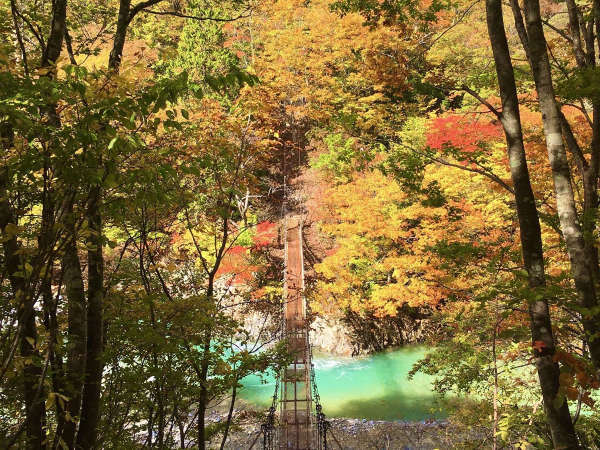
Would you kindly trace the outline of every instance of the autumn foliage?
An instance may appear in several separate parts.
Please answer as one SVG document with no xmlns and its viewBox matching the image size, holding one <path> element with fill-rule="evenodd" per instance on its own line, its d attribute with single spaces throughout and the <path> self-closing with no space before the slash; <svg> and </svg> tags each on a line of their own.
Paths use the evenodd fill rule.
<svg viewBox="0 0 600 450">
<path fill-rule="evenodd" d="M 61 448 L 206 447 L 211 439 L 227 449 L 229 428 L 241 417 L 234 406 L 241 380 L 249 374 L 277 373 L 287 362 L 279 328 L 284 261 L 280 224 L 285 212 L 304 217 L 306 299 L 312 315 L 334 320 L 353 340 L 357 350 L 382 349 L 395 344 L 426 344 L 430 351 L 412 370 L 432 375 L 452 424 L 462 429 L 467 448 L 599 448 L 600 424 L 596 402 L 599 386 L 600 346 L 597 335 L 600 306 L 597 211 L 600 164 L 600 100 L 597 55 L 599 8 L 595 2 L 476 2 L 436 0 L 377 1 L 343 0 L 87 2 L 0 0 L 0 20 L 0 447 Z M 211 407 L 229 401 L 231 414 L 218 425 L 205 420 Z M 502 71 L 495 69 L 507 49 Z"/>
</svg>

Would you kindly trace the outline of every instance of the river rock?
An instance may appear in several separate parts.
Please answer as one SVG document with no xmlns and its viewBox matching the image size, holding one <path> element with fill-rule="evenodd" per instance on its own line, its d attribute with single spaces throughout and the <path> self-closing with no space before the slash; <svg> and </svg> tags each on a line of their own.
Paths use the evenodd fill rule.
<svg viewBox="0 0 600 450">
<path fill-rule="evenodd" d="M 337 356 L 352 356 L 354 347 L 346 326 L 339 319 L 322 317 L 315 318 L 311 325 L 310 340 L 314 348 L 320 351 Z"/>
</svg>

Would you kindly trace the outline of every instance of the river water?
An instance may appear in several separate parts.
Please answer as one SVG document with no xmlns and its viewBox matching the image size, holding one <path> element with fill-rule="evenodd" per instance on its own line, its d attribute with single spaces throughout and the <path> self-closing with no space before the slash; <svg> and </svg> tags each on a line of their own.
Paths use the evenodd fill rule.
<svg viewBox="0 0 600 450">
<path fill-rule="evenodd" d="M 316 379 L 324 412 L 328 417 L 341 417 L 362 418 L 370 420 L 394 420 L 419 421 L 431 418 L 442 418 L 445 414 L 437 407 L 431 385 L 432 380 L 429 376 L 418 373 L 412 380 L 408 380 L 408 374 L 414 363 L 425 355 L 425 349 L 421 347 L 409 347 L 360 358 L 346 358 L 327 355 L 315 355 L 314 360 L 316 372 Z M 267 408 L 270 404 L 275 385 L 273 377 L 268 376 L 263 383 L 258 376 L 253 375 L 242 380 L 243 388 L 240 393 L 241 398 L 255 405 Z"/>
</svg>

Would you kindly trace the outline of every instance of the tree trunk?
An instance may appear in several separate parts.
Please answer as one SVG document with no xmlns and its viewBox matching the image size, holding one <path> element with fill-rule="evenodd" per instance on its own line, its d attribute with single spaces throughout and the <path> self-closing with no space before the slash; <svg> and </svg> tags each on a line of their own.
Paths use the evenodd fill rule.
<svg viewBox="0 0 600 450">
<path fill-rule="evenodd" d="M 548 302 L 543 293 L 545 278 L 542 241 L 540 225 L 526 160 L 515 79 L 503 22 L 502 4 L 500 0 L 486 0 L 486 12 L 488 31 L 495 61 L 502 104 L 501 120 L 505 134 L 510 168 L 514 188 L 524 264 L 528 273 L 529 285 L 534 292 L 534 298 L 529 303 L 530 324 L 533 344 L 538 344 L 534 353 L 535 361 L 543 397 L 546 416 L 555 448 L 579 448 L 566 400 L 558 406 L 555 401 L 560 385 L 558 364 L 553 360 L 555 345 Z"/>
<path fill-rule="evenodd" d="M 598 172 L 592 167 L 586 167 L 583 172 L 582 176 L 584 195 L 584 204 L 582 226 L 584 238 L 586 258 L 589 264 L 593 279 L 593 281 L 596 285 L 600 280 L 600 270 L 598 254 L 597 241 L 595 237 L 598 214 L 597 210 L 598 206 L 598 194 L 597 190 L 598 182 Z M 594 122 L 600 119 L 600 109 L 594 115 Z"/>
<path fill-rule="evenodd" d="M 495 306 L 495 322 L 493 334 L 492 348 L 493 370 L 494 377 L 493 398 L 493 415 L 492 446 L 492 450 L 497 450 L 498 430 L 499 413 L 498 408 L 498 386 L 499 388 L 498 379 L 499 379 L 498 372 L 498 363 L 496 347 L 498 331 L 498 309 L 496 304 Z"/>
<path fill-rule="evenodd" d="M 55 0 L 53 3 L 51 29 L 42 57 L 41 67 L 50 67 L 55 64 L 61 52 L 66 26 L 66 18 L 67 0 Z"/>
<path fill-rule="evenodd" d="M 130 22 L 130 12 L 131 0 L 120 0 L 119 10 L 116 30 L 113 39 L 113 47 L 110 53 L 108 67 L 111 70 L 118 71 L 121 63 L 124 46 L 126 38 L 127 29 Z"/>
<path fill-rule="evenodd" d="M 229 409 L 222 440 L 220 447 L 220 450 L 224 450 L 233 416 L 233 412 L 235 404 L 237 391 L 237 379 L 233 387 L 231 400 Z"/>
<path fill-rule="evenodd" d="M 573 278 L 580 302 L 585 309 L 582 320 L 586 335 L 592 361 L 596 369 L 600 370 L 600 315 L 594 311 L 598 304 L 592 268 L 587 258 L 585 240 L 578 219 L 571 180 L 571 174 L 563 141 L 559 106 L 556 101 L 552 82 L 552 78 L 541 19 L 539 0 L 525 0 L 525 21 L 528 35 L 532 71 L 534 76 L 544 128 L 550 164 L 552 171 L 559 219 L 562 233 L 565 240 L 570 259 Z"/>
<path fill-rule="evenodd" d="M 58 297 L 55 301 L 51 289 L 51 284 L 48 283 L 44 286 L 42 294 L 44 309 L 44 326 L 49 333 L 49 337 L 51 341 L 49 347 L 49 360 L 51 369 L 52 391 L 66 395 L 62 349 L 58 337 L 60 332 L 58 318 L 57 319 Z M 56 430 L 52 448 L 57 445 L 64 429 L 65 421 L 65 405 L 59 401 L 55 401 L 56 417 Z"/>
<path fill-rule="evenodd" d="M 101 401 L 101 389 L 103 366 L 102 354 L 103 348 L 103 300 L 104 292 L 103 269 L 102 233 L 101 206 L 101 186 L 94 186 L 90 194 L 90 200 L 87 213 L 90 230 L 90 236 L 88 240 L 88 297 L 87 320 L 87 342 L 86 371 L 83 389 L 80 426 L 77 438 L 77 448 L 89 449 L 96 447 Z"/>
<path fill-rule="evenodd" d="M 179 448 L 185 448 L 185 426 L 183 418 L 187 417 L 185 413 L 181 414 L 178 401 L 176 398 L 175 402 L 173 416 L 178 428 L 179 434 Z"/>
<path fill-rule="evenodd" d="M 156 442 L 158 448 L 163 448 L 164 444 L 164 434 L 166 423 L 164 401 L 163 397 L 164 393 L 162 377 L 160 377 L 161 381 L 159 382 L 157 376 L 157 380 L 155 388 L 157 397 L 157 421 L 158 425 L 157 430 L 157 437 Z"/>
<path fill-rule="evenodd" d="M 42 448 L 42 443 L 44 439 L 43 426 L 45 415 L 45 407 L 42 397 L 36 395 L 38 385 L 42 370 L 39 364 L 39 355 L 36 348 L 37 342 L 37 332 L 34 307 L 23 273 L 23 262 L 19 255 L 20 245 L 15 235 L 8 235 L 5 230 L 8 224 L 16 225 L 17 219 L 8 200 L 9 173 L 7 167 L 0 167 L 0 232 L 2 236 L 5 266 L 18 309 L 19 352 L 25 361 L 23 372 L 23 390 L 25 402 L 26 418 L 27 448 Z M 0 124 L 0 137 L 3 149 L 12 146 L 13 138 L 13 132 L 9 124 Z"/>
<path fill-rule="evenodd" d="M 34 449 L 39 449 L 44 448 L 42 444 L 45 439 L 45 434 L 43 430 L 43 426 L 45 421 L 45 406 L 43 396 L 37 394 L 37 387 L 42 373 L 42 369 L 40 365 L 40 356 L 36 348 L 37 342 L 37 332 L 34 312 L 33 307 L 20 309 L 23 318 L 20 322 L 22 327 L 22 338 L 20 344 L 20 352 L 22 357 L 27 360 L 32 361 L 26 364 L 23 370 L 23 376 L 25 403 L 27 414 L 26 418 L 27 424 L 26 428 L 27 436 L 27 448 Z"/>
<path fill-rule="evenodd" d="M 103 231 L 101 210 L 102 196 L 102 186 L 92 186 L 88 211 L 88 221 L 92 233 L 88 242 L 88 291 L 86 372 L 83 389 L 80 424 L 76 443 L 78 448 L 94 448 L 96 444 L 100 414 L 101 388 L 103 367 L 102 354 L 104 342 L 103 309 L 104 285 L 103 275 L 104 265 L 102 247 L 102 235 Z M 127 28 L 133 16 L 130 10 L 131 0 L 120 0 L 117 27 L 113 40 L 113 47 L 109 56 L 108 69 L 118 72 L 121 62 Z M 103 161 L 100 156 L 99 162 Z"/>
<path fill-rule="evenodd" d="M 209 329 L 204 336 L 203 349 L 203 357 L 200 369 L 200 382 L 201 384 L 198 402 L 198 446 L 199 450 L 206 450 L 206 445 L 205 441 L 206 437 L 205 422 L 205 417 L 209 399 L 208 378 L 210 355 L 210 346 L 212 338 L 212 334 L 210 328 Z M 212 300 L 214 292 L 214 276 L 219 263 L 219 259 L 217 259 L 213 271 L 209 273 L 207 289 L 206 291 L 208 299 Z"/>
<path fill-rule="evenodd" d="M 205 342 L 203 348 L 203 359 L 201 365 L 201 374 L 200 378 L 201 386 L 198 402 L 198 450 L 205 450 L 206 448 L 205 440 L 206 436 L 205 423 L 205 417 L 208 404 L 208 369 L 209 363 L 210 341 L 210 336 Z"/>
<path fill-rule="evenodd" d="M 600 153 L 600 103 L 597 98 L 589 98 L 592 105 L 592 117 L 591 121 L 592 139 L 590 150 L 591 156 L 588 164 L 572 132 L 570 125 L 565 117 L 561 115 L 566 141 L 574 156 L 583 185 L 584 195 L 584 206 L 582 226 L 585 243 L 586 256 L 589 262 L 593 277 L 596 284 L 600 281 L 600 268 L 598 258 L 597 241 L 595 235 L 596 230 L 598 199 L 598 184 Z M 582 70 L 596 67 L 594 42 L 593 37 L 593 28 L 600 18 L 600 0 L 593 0 L 593 7 L 594 23 L 581 23 L 579 19 L 583 12 L 574 0 L 566 0 L 568 12 L 571 44 L 577 65 Z M 582 42 L 581 35 L 582 31 L 586 38 Z M 591 36 L 588 30 L 592 32 Z"/>
<path fill-rule="evenodd" d="M 69 448 L 73 448 L 75 444 L 75 437 L 77 421 L 80 415 L 82 390 L 86 359 L 86 309 L 85 290 L 82 272 L 77 249 L 77 238 L 72 216 L 72 204 L 70 200 L 66 210 L 65 226 L 67 235 L 62 262 L 63 279 L 67 301 L 68 325 L 68 335 L 69 339 L 67 354 L 65 395 L 69 398 L 66 409 L 69 415 L 65 419 L 63 438 Z"/>
<path fill-rule="evenodd" d="M 23 372 L 24 394 L 25 399 L 27 444 L 29 448 L 40 449 L 45 439 L 44 427 L 45 419 L 45 406 L 43 396 L 39 395 L 37 387 L 41 383 L 42 369 L 39 363 L 39 355 L 37 349 L 37 331 L 34 304 L 35 300 L 31 291 L 31 282 L 27 287 L 23 275 L 19 277 L 13 276 L 15 272 L 22 270 L 20 258 L 15 252 L 19 249 L 19 245 L 15 237 L 4 243 L 6 263 L 11 283 L 19 304 L 18 315 L 18 321 L 21 332 L 20 341 L 20 353 L 26 362 Z M 66 0 L 58 0 L 52 4 L 52 24 L 46 47 L 44 49 L 41 63 L 42 67 L 50 67 L 55 64 L 61 51 L 66 20 Z M 52 200 L 45 184 L 42 217 L 42 225 L 38 242 L 37 264 L 43 264 L 52 251 L 54 243 L 52 236 L 53 215 Z M 12 223 L 16 225 L 16 220 L 6 199 L 0 207 L 0 226 L 3 230 L 7 223 Z M 12 131 L 3 126 L 2 135 L 3 144 L 11 145 L 12 137 Z M 4 170 L 0 177 L 7 177 L 0 181 L 1 186 L 0 190 L 5 190 L 8 182 L 8 173 Z M 44 275 L 42 283 L 49 284 L 48 275 Z M 50 124 L 55 124 L 52 114 L 50 116 Z"/>
<path fill-rule="evenodd" d="M 153 444 L 153 440 L 154 418 L 154 405 L 151 403 L 149 406 L 148 416 L 147 431 L 147 437 L 146 441 L 145 446 L 151 448 Z"/>
</svg>

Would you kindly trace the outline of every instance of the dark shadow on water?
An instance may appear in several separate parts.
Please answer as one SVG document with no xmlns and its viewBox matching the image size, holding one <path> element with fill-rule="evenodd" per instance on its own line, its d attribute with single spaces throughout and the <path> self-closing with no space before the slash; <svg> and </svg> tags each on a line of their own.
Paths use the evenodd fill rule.
<svg viewBox="0 0 600 450">
<path fill-rule="evenodd" d="M 445 413 L 440 408 L 437 404 L 435 397 L 431 396 L 422 396 L 408 397 L 405 392 L 389 392 L 384 396 L 366 399 L 357 399 L 339 403 L 333 408 L 328 408 L 328 404 L 324 399 L 323 406 L 325 414 L 331 417 L 365 418 L 368 420 L 384 420 L 391 421 L 395 420 L 412 421 L 420 421 L 432 418 L 435 419 L 441 419 L 446 417 Z"/>
<path fill-rule="evenodd" d="M 386 392 L 386 395 L 376 397 L 356 399 L 345 401 L 329 397 L 325 392 L 322 396 L 323 409 L 326 415 L 330 417 L 364 418 L 368 420 L 382 420 L 391 421 L 395 420 L 412 421 L 420 421 L 430 419 L 441 419 L 447 417 L 433 395 L 429 396 L 417 395 L 412 396 L 405 391 Z M 242 388 L 240 392 L 240 397 L 251 404 L 266 408 L 270 406 L 274 388 L 273 383 L 268 385 L 254 386 Z"/>
</svg>

